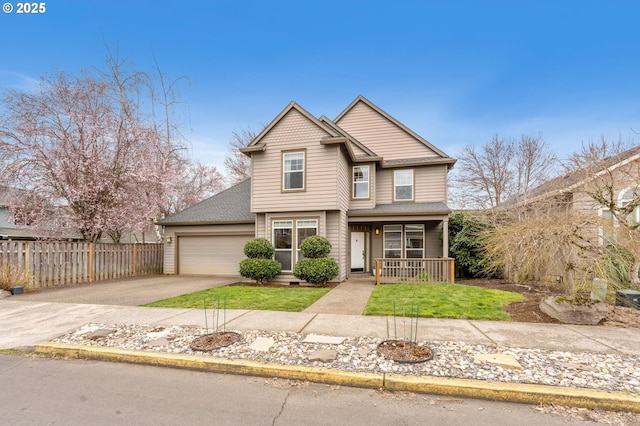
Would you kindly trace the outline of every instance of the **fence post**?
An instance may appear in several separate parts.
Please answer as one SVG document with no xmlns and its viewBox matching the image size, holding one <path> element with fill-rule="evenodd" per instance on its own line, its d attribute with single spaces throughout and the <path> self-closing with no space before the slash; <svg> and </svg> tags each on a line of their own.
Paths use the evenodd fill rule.
<svg viewBox="0 0 640 426">
<path fill-rule="evenodd" d="M 454 259 L 450 259 L 450 281 L 451 283 L 455 283 L 455 263 Z"/>
<path fill-rule="evenodd" d="M 381 260 L 379 259 L 375 259 L 376 263 L 376 285 L 379 285 L 380 283 L 381 264 Z"/>
<path fill-rule="evenodd" d="M 30 260 L 30 250 L 29 243 L 22 243 L 21 245 L 24 252 L 24 274 L 25 282 L 27 282 L 29 286 L 31 283 L 31 276 L 30 272 L 31 267 Z"/>
<path fill-rule="evenodd" d="M 88 278 L 89 282 L 93 282 L 93 243 L 89 242 L 88 245 Z"/>
<path fill-rule="evenodd" d="M 134 277 L 136 276 L 137 262 L 137 244 L 132 244 L 132 276 Z"/>
</svg>

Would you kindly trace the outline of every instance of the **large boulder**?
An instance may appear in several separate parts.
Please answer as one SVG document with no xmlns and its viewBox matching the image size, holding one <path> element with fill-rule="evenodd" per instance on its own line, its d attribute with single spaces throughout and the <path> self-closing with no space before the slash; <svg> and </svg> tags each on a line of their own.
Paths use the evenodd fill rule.
<svg viewBox="0 0 640 426">
<path fill-rule="evenodd" d="M 596 325 L 606 318 L 608 313 L 608 305 L 605 303 L 595 303 L 580 305 L 575 305 L 567 301 L 557 302 L 558 296 L 552 296 L 541 300 L 539 307 L 544 313 L 558 320 L 563 323 L 569 324 Z"/>
</svg>

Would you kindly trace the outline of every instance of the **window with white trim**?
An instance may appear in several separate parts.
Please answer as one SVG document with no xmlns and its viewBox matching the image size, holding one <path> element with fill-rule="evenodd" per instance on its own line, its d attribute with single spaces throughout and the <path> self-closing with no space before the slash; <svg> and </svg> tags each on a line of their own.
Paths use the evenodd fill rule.
<svg viewBox="0 0 640 426">
<path fill-rule="evenodd" d="M 278 221 L 273 221 L 273 244 L 275 248 L 275 258 L 281 265 L 283 271 L 291 271 L 293 263 L 292 249 L 293 245 L 293 220 L 280 220 Z"/>
<path fill-rule="evenodd" d="M 399 224 L 395 225 L 383 225 L 383 234 L 384 258 L 425 258 L 425 229 L 424 224 L 408 224 L 404 225 Z"/>
<path fill-rule="evenodd" d="M 297 220 L 275 220 L 272 222 L 273 244 L 275 248 L 275 259 L 282 265 L 282 271 L 289 272 L 293 270 L 293 267 L 298 260 L 303 259 L 299 249 L 302 242 L 305 238 L 318 234 L 318 219 L 299 219 Z"/>
<path fill-rule="evenodd" d="M 409 201 L 413 200 L 414 196 L 414 181 L 413 172 L 412 168 L 407 170 L 394 170 L 394 201 Z"/>
<path fill-rule="evenodd" d="M 305 182 L 304 174 L 305 168 L 305 153 L 303 152 L 289 152 L 283 154 L 283 190 L 303 190 Z"/>
<path fill-rule="evenodd" d="M 296 231 L 297 239 L 297 261 L 301 260 L 303 257 L 300 251 L 300 246 L 302 242 L 308 237 L 317 235 L 318 225 L 318 221 L 316 220 L 304 219 L 306 220 L 297 220 L 296 225 L 297 233 Z"/>
<path fill-rule="evenodd" d="M 355 199 L 363 198 L 361 199 L 369 198 L 369 166 L 353 166 L 353 192 L 352 196 Z"/>
</svg>

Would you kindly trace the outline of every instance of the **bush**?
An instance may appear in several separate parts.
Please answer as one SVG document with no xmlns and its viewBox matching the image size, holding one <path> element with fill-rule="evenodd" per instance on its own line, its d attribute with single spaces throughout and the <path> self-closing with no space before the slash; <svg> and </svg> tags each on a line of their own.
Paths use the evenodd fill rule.
<svg viewBox="0 0 640 426">
<path fill-rule="evenodd" d="M 11 264 L 0 265 L 0 289 L 9 291 L 12 286 L 20 286 L 27 287 L 28 281 L 25 276 L 24 269 L 18 266 Z"/>
<path fill-rule="evenodd" d="M 275 250 L 273 246 L 267 239 L 263 238 L 256 238 L 246 243 L 244 247 L 244 253 L 248 258 L 257 259 L 270 259 L 274 256 Z"/>
<path fill-rule="evenodd" d="M 240 262 L 239 271 L 241 276 L 252 279 L 259 283 L 271 280 L 281 272 L 281 266 L 279 262 L 273 259 L 255 258 L 251 258 L 249 259 L 245 259 Z"/>
<path fill-rule="evenodd" d="M 323 257 L 321 258 L 305 258 L 297 262 L 293 272 L 296 277 L 315 285 L 322 285 L 337 276 L 339 271 L 336 261 L 332 258 Z"/>
<path fill-rule="evenodd" d="M 332 247 L 330 242 L 325 238 L 321 236 L 316 235 L 304 239 L 300 246 L 300 250 L 304 258 L 324 258 L 331 251 Z"/>
<path fill-rule="evenodd" d="M 481 237 L 482 232 L 490 228 L 480 217 L 464 212 L 458 212 L 450 215 L 449 224 L 449 247 L 450 255 L 455 258 L 456 266 L 462 269 L 465 276 L 476 277 L 486 275 L 485 270 L 489 263 L 483 252 Z"/>
</svg>

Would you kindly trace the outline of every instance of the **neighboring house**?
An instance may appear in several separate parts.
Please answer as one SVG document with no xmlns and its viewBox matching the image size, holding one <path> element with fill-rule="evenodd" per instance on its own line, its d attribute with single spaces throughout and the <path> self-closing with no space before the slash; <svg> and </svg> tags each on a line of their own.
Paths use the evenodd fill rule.
<svg viewBox="0 0 640 426">
<path fill-rule="evenodd" d="M 618 154 L 609 157 L 597 164 L 575 173 L 566 174 L 550 180 L 529 192 L 519 199 L 513 199 L 502 206 L 508 208 L 527 206 L 535 207 L 537 203 L 547 203 L 551 200 L 552 205 L 561 206 L 581 213 L 600 217 L 611 226 L 617 226 L 609 208 L 593 198 L 588 192 L 600 193 L 607 198 L 611 197 L 613 202 L 618 206 L 625 206 L 631 202 L 637 202 L 640 189 L 640 145 Z M 629 215 L 628 219 L 640 223 L 640 206 Z M 600 243 L 606 243 L 609 238 L 605 229 L 601 228 L 599 232 Z"/>
<path fill-rule="evenodd" d="M 239 262 L 244 258 L 243 245 L 254 237 L 266 237 L 276 248 L 275 258 L 282 264 L 282 273 L 276 280 L 288 282 L 298 281 L 292 274 L 293 267 L 300 258 L 299 247 L 305 237 L 318 234 L 328 238 L 333 247 L 330 256 L 337 260 L 340 272 L 336 280 L 342 281 L 352 273 L 373 273 L 376 258 L 406 259 L 448 258 L 448 226 L 447 185 L 448 173 L 456 161 L 360 95 L 332 121 L 325 117 L 316 118 L 293 101 L 241 152 L 251 156 L 251 178 L 159 222 L 165 226 L 165 274 L 204 274 L 237 275 Z"/>
<path fill-rule="evenodd" d="M 29 241 L 49 239 L 72 241 L 81 241 L 82 237 L 78 232 L 72 233 L 68 232 L 62 235 L 53 228 L 49 230 L 42 228 L 37 228 L 32 226 L 28 223 L 20 222 L 16 223 L 16 219 L 10 210 L 11 200 L 27 192 L 26 190 L 16 188 L 12 187 L 0 186 L 0 240 L 24 240 Z"/>
</svg>

